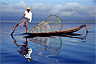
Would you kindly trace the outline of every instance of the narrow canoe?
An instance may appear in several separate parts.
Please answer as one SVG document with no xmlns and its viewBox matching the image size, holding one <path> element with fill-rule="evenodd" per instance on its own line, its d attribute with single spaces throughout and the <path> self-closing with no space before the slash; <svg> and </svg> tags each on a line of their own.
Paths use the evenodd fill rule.
<svg viewBox="0 0 96 64">
<path fill-rule="evenodd" d="M 69 29 L 59 31 L 49 32 L 37 33 L 25 33 L 23 34 L 28 34 L 34 36 L 51 36 L 63 34 L 67 34 L 72 33 L 78 31 L 84 27 L 86 28 L 86 32 L 88 32 L 86 25 L 87 24 L 77 27 Z"/>
</svg>

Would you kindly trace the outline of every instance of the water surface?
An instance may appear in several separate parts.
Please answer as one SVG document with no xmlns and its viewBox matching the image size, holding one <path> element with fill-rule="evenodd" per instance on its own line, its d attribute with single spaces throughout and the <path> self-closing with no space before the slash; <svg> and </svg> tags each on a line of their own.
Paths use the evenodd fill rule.
<svg viewBox="0 0 96 64">
<path fill-rule="evenodd" d="M 0 58 L 1 56 L 0 61 L 1 59 L 0 63 L 3 64 L 25 64 L 29 63 L 38 64 L 69 64 L 71 63 L 76 64 L 95 64 L 95 48 L 96 34 L 96 30 L 94 21 L 93 23 L 83 23 L 85 22 L 79 23 L 63 23 L 63 29 L 67 29 L 72 28 L 79 26 L 83 24 L 87 24 L 87 27 L 89 32 L 86 35 L 86 31 L 85 28 L 84 28 L 72 35 L 55 36 L 47 37 L 39 37 L 23 38 L 28 35 L 21 34 L 26 32 L 24 31 L 26 31 L 24 27 L 18 26 L 13 36 L 10 36 L 10 34 L 12 31 L 14 27 L 17 23 L 18 22 L 1 22 L 0 28 L 1 26 L 0 33 L 0 55 L 1 53 Z M 32 49 L 32 53 L 30 53 L 31 61 L 29 62 L 26 57 L 23 56 L 26 55 L 28 53 L 28 49 Z M 28 30 L 29 30 L 34 26 L 38 23 L 36 23 L 32 24 L 32 23 L 28 25 Z"/>
</svg>

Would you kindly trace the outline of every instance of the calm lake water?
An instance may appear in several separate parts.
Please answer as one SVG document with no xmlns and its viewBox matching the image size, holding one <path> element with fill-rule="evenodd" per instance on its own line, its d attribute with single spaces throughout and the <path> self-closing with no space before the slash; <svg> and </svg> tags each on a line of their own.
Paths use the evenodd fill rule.
<svg viewBox="0 0 96 64">
<path fill-rule="evenodd" d="M 95 64 L 96 56 L 95 57 L 96 52 L 95 47 L 96 49 L 95 45 L 96 41 L 96 30 L 95 26 L 96 24 L 94 22 L 90 23 L 83 23 L 85 22 L 79 23 L 63 23 L 63 29 L 73 28 L 79 26 L 81 26 L 83 24 L 87 24 L 87 27 L 89 32 L 87 34 L 85 29 L 86 28 L 84 28 L 72 35 L 55 36 L 47 37 L 38 37 L 26 38 L 24 37 L 28 35 L 24 35 L 21 33 L 25 33 L 25 28 L 20 26 L 18 26 L 13 36 L 10 36 L 10 34 L 12 31 L 14 27 L 17 23 L 18 22 L 1 22 L 0 25 L 1 23 L 0 28 L 1 26 L 0 33 L 0 64 L 25 64 L 29 63 L 34 64 L 72 64 L 70 63 L 75 64 Z M 28 25 L 28 26 L 29 31 L 32 27 L 36 25 L 36 23 L 32 23 Z M 29 56 L 31 60 L 30 63 L 25 56 L 27 56 L 28 52 L 29 54 Z"/>
</svg>

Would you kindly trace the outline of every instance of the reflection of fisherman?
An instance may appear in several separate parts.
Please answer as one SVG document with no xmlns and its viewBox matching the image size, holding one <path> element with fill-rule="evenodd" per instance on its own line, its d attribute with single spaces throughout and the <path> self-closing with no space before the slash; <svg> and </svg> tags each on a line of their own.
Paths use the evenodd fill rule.
<svg viewBox="0 0 96 64">
<path fill-rule="evenodd" d="M 31 48 L 27 49 L 29 48 L 23 45 L 18 45 L 22 48 L 19 48 L 22 50 L 16 51 L 20 53 L 19 54 L 23 55 L 26 59 L 27 57 L 27 61 L 30 61 L 31 59 L 30 54 L 31 56 L 32 50 Z"/>
<path fill-rule="evenodd" d="M 25 59 L 26 57 L 29 62 L 31 59 L 30 54 L 31 56 L 32 50 L 30 47 L 28 50 L 28 52 L 25 56 L 24 54 Z"/>
<path fill-rule="evenodd" d="M 19 55 L 20 54 L 26 58 L 27 58 L 27 61 L 31 61 L 31 57 L 30 56 L 32 52 L 32 49 L 27 47 L 28 43 L 27 38 L 26 39 L 25 45 L 18 45 L 16 42 L 15 38 L 12 36 L 12 37 L 14 40 L 14 44 L 18 46 L 16 47 L 20 47 L 21 50 L 17 51 L 18 53 L 19 51 Z"/>
</svg>

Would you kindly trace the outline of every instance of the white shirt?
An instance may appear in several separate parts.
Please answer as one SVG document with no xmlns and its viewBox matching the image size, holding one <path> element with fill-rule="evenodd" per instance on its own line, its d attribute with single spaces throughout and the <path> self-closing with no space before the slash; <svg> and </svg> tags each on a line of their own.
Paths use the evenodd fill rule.
<svg viewBox="0 0 96 64">
<path fill-rule="evenodd" d="M 32 13 L 30 11 L 29 14 L 26 10 L 24 13 L 26 18 L 30 19 L 29 22 L 31 22 L 32 18 Z"/>
<path fill-rule="evenodd" d="M 27 49 L 29 50 L 27 54 L 23 56 L 26 58 L 32 58 L 30 56 L 32 52 L 32 49 L 31 48 Z"/>
</svg>

